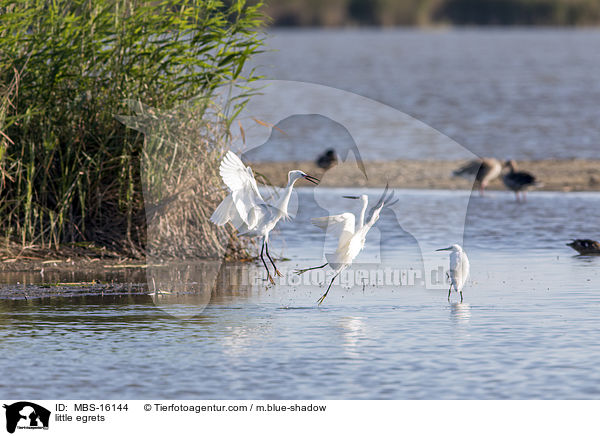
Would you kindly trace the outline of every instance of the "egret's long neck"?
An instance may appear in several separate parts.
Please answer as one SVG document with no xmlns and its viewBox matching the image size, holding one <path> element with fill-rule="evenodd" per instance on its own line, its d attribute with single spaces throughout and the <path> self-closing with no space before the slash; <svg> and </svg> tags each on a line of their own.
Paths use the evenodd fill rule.
<svg viewBox="0 0 600 436">
<path fill-rule="evenodd" d="M 287 211 L 288 211 L 289 200 L 290 200 L 294 184 L 296 179 L 289 181 L 285 189 L 283 194 L 279 200 L 275 205 L 279 211 L 280 216 L 287 217 L 288 215 Z"/>
<path fill-rule="evenodd" d="M 359 228 L 362 228 L 365 224 L 365 215 L 368 204 L 368 199 L 363 199 L 363 203 L 359 219 Z"/>
</svg>

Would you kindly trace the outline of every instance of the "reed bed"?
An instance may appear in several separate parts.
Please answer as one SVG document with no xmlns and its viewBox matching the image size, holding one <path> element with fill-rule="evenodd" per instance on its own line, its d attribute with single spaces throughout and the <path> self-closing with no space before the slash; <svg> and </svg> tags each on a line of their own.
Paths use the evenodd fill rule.
<svg viewBox="0 0 600 436">
<path fill-rule="evenodd" d="M 213 99 L 207 97 L 193 99 L 166 112 L 144 105 L 138 101 L 130 101 L 132 116 L 122 116 L 116 117 L 129 127 L 144 134 L 144 144 L 141 155 L 141 178 L 145 205 L 147 228 L 146 254 L 151 264 L 171 259 L 216 258 L 220 260 L 224 257 L 236 258 L 247 257 L 246 251 L 232 226 L 217 227 L 208 220 L 226 193 L 222 186 L 219 168 L 222 158 L 227 150 L 230 137 L 228 110 L 217 105 Z"/>
<path fill-rule="evenodd" d="M 204 170 L 213 175 L 220 148 L 226 147 L 229 124 L 250 95 L 251 83 L 257 78 L 253 71 L 243 74 L 245 62 L 262 48 L 261 27 L 264 21 L 260 4 L 249 5 L 243 0 L 226 2 L 185 0 L 152 2 L 129 0 L 22 1 L 0 0 L 0 229 L 6 250 L 46 249 L 55 250 L 62 246 L 92 241 L 97 246 L 136 257 L 144 256 L 146 237 L 146 216 L 144 206 L 142 173 L 145 139 L 143 132 L 127 128 L 114 115 L 133 116 L 131 100 L 164 111 L 171 111 L 201 94 L 206 102 L 217 87 L 229 83 L 249 90 L 231 105 L 227 116 L 218 121 L 219 131 L 203 128 L 194 138 L 202 151 Z M 221 229 L 211 240 L 228 245 Z M 210 254 L 209 246 L 193 251 L 196 256 Z M 190 178 L 186 183 L 192 184 L 199 179 Z M 211 141 L 218 137 L 218 148 Z M 189 109 L 197 116 L 199 109 Z"/>
</svg>

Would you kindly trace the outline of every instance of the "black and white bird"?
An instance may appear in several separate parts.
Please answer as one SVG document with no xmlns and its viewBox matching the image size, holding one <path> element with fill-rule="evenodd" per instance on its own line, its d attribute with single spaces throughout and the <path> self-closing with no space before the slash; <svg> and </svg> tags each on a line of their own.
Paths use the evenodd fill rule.
<svg viewBox="0 0 600 436">
<path fill-rule="evenodd" d="M 600 243 L 597 241 L 589 239 L 576 239 L 566 245 L 572 248 L 582 255 L 600 255 Z"/>
<path fill-rule="evenodd" d="M 516 163 L 514 160 L 508 160 L 505 164 L 509 171 L 503 175 L 503 182 L 508 189 L 514 191 L 516 196 L 517 202 L 521 201 L 519 194 L 522 193 L 522 201 L 526 201 L 526 191 L 534 187 L 540 187 L 543 185 L 537 181 L 535 176 L 530 173 L 523 171 L 518 171 Z"/>
</svg>

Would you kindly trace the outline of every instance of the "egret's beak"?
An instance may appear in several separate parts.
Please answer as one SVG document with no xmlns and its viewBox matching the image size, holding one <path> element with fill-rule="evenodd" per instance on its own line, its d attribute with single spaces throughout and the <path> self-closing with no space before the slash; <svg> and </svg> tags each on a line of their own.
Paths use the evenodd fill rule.
<svg viewBox="0 0 600 436">
<path fill-rule="evenodd" d="M 342 196 L 343 198 L 352 199 L 358 199 L 361 197 L 357 196 Z"/>
<path fill-rule="evenodd" d="M 303 177 L 310 182 L 316 184 L 317 184 L 321 181 L 318 178 L 311 176 L 307 174 L 303 176 Z"/>
<path fill-rule="evenodd" d="M 452 247 L 449 247 L 445 248 L 438 249 L 435 251 L 448 251 L 452 250 Z"/>
</svg>

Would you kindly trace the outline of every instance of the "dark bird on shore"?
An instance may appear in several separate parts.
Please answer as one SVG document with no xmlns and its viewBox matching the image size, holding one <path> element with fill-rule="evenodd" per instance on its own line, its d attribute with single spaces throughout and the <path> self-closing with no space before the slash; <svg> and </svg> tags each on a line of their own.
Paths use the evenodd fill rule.
<svg viewBox="0 0 600 436">
<path fill-rule="evenodd" d="M 595 254 L 600 255 L 600 243 L 594 240 L 588 239 L 576 239 L 566 245 L 572 248 L 578 252 L 582 255 L 588 255 Z"/>
<path fill-rule="evenodd" d="M 322 154 L 318 157 L 315 163 L 319 167 L 326 170 L 330 168 L 336 164 L 338 160 L 335 150 L 329 149 Z"/>
<path fill-rule="evenodd" d="M 483 158 L 470 161 L 460 168 L 452 172 L 454 177 L 463 177 L 471 180 L 474 176 L 479 187 L 480 195 L 484 196 L 484 192 L 489 183 L 498 177 L 502 171 L 502 165 L 496 158 Z"/>
<path fill-rule="evenodd" d="M 519 194 L 521 192 L 523 201 L 526 201 L 526 191 L 533 187 L 539 187 L 544 186 L 536 180 L 535 176 L 525 171 L 517 171 L 517 166 L 515 160 L 510 160 L 505 163 L 505 166 L 510 170 L 503 175 L 503 182 L 508 189 L 514 191 L 516 196 L 517 202 L 521 201 Z"/>
</svg>

